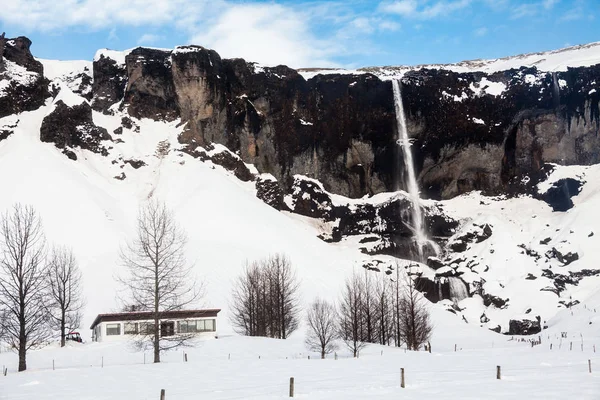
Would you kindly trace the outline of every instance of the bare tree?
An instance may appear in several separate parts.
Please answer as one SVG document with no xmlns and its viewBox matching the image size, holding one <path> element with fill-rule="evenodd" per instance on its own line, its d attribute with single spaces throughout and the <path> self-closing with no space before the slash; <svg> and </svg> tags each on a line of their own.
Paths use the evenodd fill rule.
<svg viewBox="0 0 600 400">
<path fill-rule="evenodd" d="M 65 346 L 66 333 L 79 327 L 81 321 L 84 302 L 82 295 L 82 276 L 76 260 L 71 250 L 64 247 L 57 247 L 53 249 L 51 257 L 48 264 L 48 275 L 49 297 L 47 305 L 48 311 L 52 328 L 60 333 L 61 343 L 61 347 Z"/>
<path fill-rule="evenodd" d="M 50 335 L 48 327 L 48 319 L 45 305 L 47 289 L 47 277 L 45 261 L 45 238 L 42 228 L 40 217 L 32 207 L 15 204 L 12 209 L 3 214 L 0 223 L 0 308 L 6 312 L 2 325 L 3 336 L 10 346 L 18 349 L 19 362 L 18 370 L 23 371 L 27 369 L 26 358 L 27 351 L 31 349 L 46 343 Z"/>
<path fill-rule="evenodd" d="M 360 276 L 355 273 L 346 280 L 340 303 L 339 324 L 339 335 L 346 345 L 352 352 L 354 357 L 357 357 L 361 349 L 366 346 L 366 337 L 364 336 L 365 330 L 363 329 L 364 323 L 364 317 L 363 313 L 364 307 L 364 297 L 362 281 Z"/>
<path fill-rule="evenodd" d="M 425 304 L 426 300 L 422 294 L 418 289 L 412 277 L 407 274 L 404 279 L 404 286 L 402 299 L 400 300 L 399 329 L 400 338 L 405 342 L 409 350 L 417 350 L 430 339 L 433 328 L 430 319 L 429 312 Z"/>
<path fill-rule="evenodd" d="M 230 318 L 234 328 L 239 333 L 248 336 L 266 336 L 265 322 L 263 304 L 263 294 L 264 290 L 262 286 L 263 282 L 262 271 L 258 261 L 245 266 L 243 273 L 236 280 L 233 285 L 232 301 L 230 305 L 231 313 Z"/>
<path fill-rule="evenodd" d="M 400 347 L 403 343 L 400 326 L 402 310 L 402 300 L 403 290 L 400 266 L 400 264 L 396 262 L 395 277 L 391 283 L 391 290 L 392 322 L 392 331 L 396 347 Z"/>
<path fill-rule="evenodd" d="M 276 254 L 269 257 L 268 261 L 267 278 L 269 282 L 270 290 L 269 294 L 271 306 L 269 309 L 276 310 L 274 317 L 275 325 L 273 330 L 274 336 L 285 340 L 292 332 L 296 330 L 299 324 L 299 316 L 300 308 L 298 299 L 299 289 L 299 283 L 290 261 L 285 255 L 280 254 Z"/>
<path fill-rule="evenodd" d="M 393 294 L 391 291 L 391 283 L 389 278 L 385 277 L 382 279 L 378 279 L 373 287 L 374 293 L 374 298 L 376 299 L 374 317 L 376 324 L 376 329 L 378 342 L 383 345 L 389 345 L 393 336 L 392 315 L 392 310 Z"/>
<path fill-rule="evenodd" d="M 177 223 L 171 211 L 162 202 L 150 201 L 140 209 L 137 221 L 137 236 L 121 250 L 121 259 L 128 272 L 124 275 L 117 278 L 130 294 L 129 304 L 133 304 L 139 309 L 151 312 L 152 323 L 144 325 L 144 329 L 140 329 L 136 344 L 142 348 L 152 348 L 154 353 L 154 363 L 160 362 L 160 352 L 184 345 L 192 338 L 193 334 L 180 333 L 175 336 L 174 327 L 162 321 L 163 313 L 175 310 L 180 310 L 198 300 L 202 293 L 202 286 L 197 283 L 192 273 L 193 266 L 186 261 L 185 252 L 187 237 L 184 231 Z"/>
<path fill-rule="evenodd" d="M 324 300 L 317 298 L 311 305 L 307 313 L 307 317 L 308 329 L 305 341 L 309 349 L 315 351 L 320 351 L 322 359 L 337 348 L 335 344 L 338 332 L 336 323 L 337 319 L 337 314 L 334 305 Z"/>
<path fill-rule="evenodd" d="M 280 253 L 264 259 L 255 261 L 246 266 L 242 274 L 234 283 L 230 307 L 232 311 L 230 318 L 235 330 L 241 334 L 252 336 L 264 336 L 285 339 L 298 328 L 300 307 L 298 301 L 299 289 L 299 283 L 288 258 Z"/>
</svg>

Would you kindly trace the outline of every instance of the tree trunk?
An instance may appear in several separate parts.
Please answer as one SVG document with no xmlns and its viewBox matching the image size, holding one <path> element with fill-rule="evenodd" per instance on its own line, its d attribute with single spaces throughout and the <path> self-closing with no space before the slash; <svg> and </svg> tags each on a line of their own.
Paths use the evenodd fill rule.
<svg viewBox="0 0 600 400">
<path fill-rule="evenodd" d="M 321 350 L 321 359 L 325 359 L 325 355 L 326 355 L 324 346 Z"/>
<path fill-rule="evenodd" d="M 64 309 L 63 310 L 61 314 L 60 328 L 61 336 L 61 347 L 65 347 L 65 339 L 66 335 L 65 330 L 66 329 L 65 325 L 65 318 L 66 320 Z"/>
<path fill-rule="evenodd" d="M 21 325 L 20 329 L 19 346 L 18 352 L 19 360 L 18 370 L 19 372 L 24 371 L 27 369 L 26 360 L 26 353 L 27 349 L 26 344 L 26 339 L 24 321 Z"/>
<path fill-rule="evenodd" d="M 155 324 L 154 341 L 153 345 L 154 349 L 154 363 L 160 363 L 160 347 L 159 330 L 158 319 L 155 319 Z"/>
</svg>

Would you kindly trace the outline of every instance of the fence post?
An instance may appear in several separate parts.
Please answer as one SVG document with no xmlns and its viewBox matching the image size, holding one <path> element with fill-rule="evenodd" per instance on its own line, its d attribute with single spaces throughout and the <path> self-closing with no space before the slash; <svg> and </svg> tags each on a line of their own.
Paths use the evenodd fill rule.
<svg viewBox="0 0 600 400">
<path fill-rule="evenodd" d="M 55 370 L 55 362 L 53 358 L 52 362 L 53 366 L 53 370 Z"/>
<path fill-rule="evenodd" d="M 230 360 L 230 358 L 231 354 L 229 352 L 228 356 L 228 360 Z"/>
<path fill-rule="evenodd" d="M 102 355 L 101 364 L 101 368 L 103 368 L 103 357 Z"/>
<path fill-rule="evenodd" d="M 334 359 L 337 360 L 338 359 L 337 352 L 334 352 Z"/>
<path fill-rule="evenodd" d="M 588 359 L 589 374 L 590 373 L 592 373 L 591 363 L 591 359 Z"/>
<path fill-rule="evenodd" d="M 501 378 L 501 366 L 497 366 L 497 379 L 500 380 Z"/>
<path fill-rule="evenodd" d="M 294 377 L 290 377 L 289 390 L 289 397 L 294 397 Z"/>
<path fill-rule="evenodd" d="M 552 350 L 552 346 L 553 346 L 551 342 L 550 346 L 550 350 Z"/>
<path fill-rule="evenodd" d="M 404 368 L 401 368 L 401 388 L 405 388 L 405 373 Z"/>
<path fill-rule="evenodd" d="M 160 396 L 160 400 L 165 400 L 165 389 L 161 389 Z"/>
<path fill-rule="evenodd" d="M 144 355 L 144 364 L 146 364 L 146 356 L 145 351 L 143 357 Z"/>
<path fill-rule="evenodd" d="M 455 344 L 454 349 L 455 353 L 457 350 L 457 344 Z"/>
<path fill-rule="evenodd" d="M 570 351 L 572 351 L 572 342 L 570 342 Z"/>
<path fill-rule="evenodd" d="M 184 353 L 184 361 L 187 362 L 188 361 L 187 354 L 188 353 Z"/>
</svg>

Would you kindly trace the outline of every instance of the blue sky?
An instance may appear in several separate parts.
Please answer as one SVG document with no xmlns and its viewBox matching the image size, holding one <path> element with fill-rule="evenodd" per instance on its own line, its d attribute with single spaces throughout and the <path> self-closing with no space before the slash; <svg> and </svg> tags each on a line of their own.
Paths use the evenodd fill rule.
<svg viewBox="0 0 600 400">
<path fill-rule="evenodd" d="M 366 0 L 318 1 L 164 0 L 12 0 L 4 4 L 0 19 L 0 31 L 5 31 L 8 37 L 24 35 L 33 40 L 32 51 L 37 57 L 55 59 L 92 59 L 98 48 L 109 48 L 119 50 L 142 46 L 170 48 L 183 44 L 197 44 L 217 50 L 224 57 L 240 57 L 270 65 L 285 64 L 295 67 L 344 67 L 455 62 L 469 59 L 490 58 L 555 49 L 571 45 L 600 41 L 600 0 Z"/>
</svg>

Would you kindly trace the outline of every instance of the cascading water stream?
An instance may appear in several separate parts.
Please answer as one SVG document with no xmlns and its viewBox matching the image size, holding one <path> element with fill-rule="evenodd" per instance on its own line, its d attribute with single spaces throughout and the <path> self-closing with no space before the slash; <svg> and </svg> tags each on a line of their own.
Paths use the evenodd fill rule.
<svg viewBox="0 0 600 400">
<path fill-rule="evenodd" d="M 392 80 L 396 115 L 397 124 L 399 135 L 398 143 L 402 150 L 406 173 L 406 184 L 412 205 L 412 220 L 413 226 L 411 227 L 416 240 L 419 261 L 424 262 L 424 254 L 423 250 L 424 246 L 430 242 L 424 229 L 424 222 L 420 204 L 419 191 L 415 173 L 414 166 L 407 129 L 400 88 L 400 84 L 398 80 Z"/>
<path fill-rule="evenodd" d="M 558 76 L 556 72 L 552 72 L 553 86 L 553 97 L 554 107 L 557 108 L 560 104 L 560 86 L 558 80 Z"/>
</svg>

